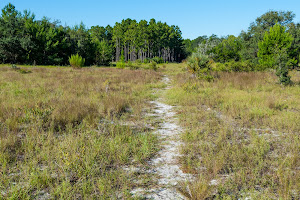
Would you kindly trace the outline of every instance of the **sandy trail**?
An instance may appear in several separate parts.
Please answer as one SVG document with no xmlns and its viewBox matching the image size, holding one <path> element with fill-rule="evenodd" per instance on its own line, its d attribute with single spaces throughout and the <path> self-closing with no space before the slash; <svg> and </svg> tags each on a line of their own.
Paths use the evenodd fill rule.
<svg viewBox="0 0 300 200">
<path fill-rule="evenodd" d="M 168 105 L 161 102 L 161 99 L 150 102 L 153 106 L 153 114 L 150 115 L 161 119 L 162 123 L 156 131 L 156 133 L 162 142 L 162 148 L 158 153 L 156 157 L 149 161 L 149 164 L 152 169 L 151 172 L 155 174 L 158 178 L 157 183 L 159 184 L 155 187 L 147 190 L 138 188 L 131 193 L 135 195 L 140 195 L 148 199 L 170 199 L 174 200 L 179 199 L 185 199 L 176 189 L 176 184 L 180 181 L 185 181 L 192 177 L 187 174 L 183 173 L 178 164 L 179 148 L 181 144 L 180 139 L 180 135 L 182 132 L 182 128 L 178 125 L 177 121 L 176 114 L 173 110 L 173 106 Z M 166 76 L 162 79 L 167 85 L 166 90 L 170 89 L 170 79 Z"/>
</svg>

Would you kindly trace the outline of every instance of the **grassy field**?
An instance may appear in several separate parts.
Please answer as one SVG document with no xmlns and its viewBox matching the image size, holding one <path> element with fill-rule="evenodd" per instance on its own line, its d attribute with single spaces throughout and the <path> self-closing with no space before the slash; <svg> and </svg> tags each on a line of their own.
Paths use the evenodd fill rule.
<svg viewBox="0 0 300 200">
<path fill-rule="evenodd" d="M 136 70 L 92 67 L 76 70 L 66 67 L 30 67 L 22 66 L 20 70 L 5 66 L 0 66 L 0 199 L 131 199 L 130 191 L 134 188 L 150 185 L 152 177 L 126 171 L 125 168 L 132 165 L 143 166 L 159 149 L 159 140 L 146 125 L 152 121 L 143 114 L 149 107 L 148 101 L 157 98 L 153 94 L 153 89 L 165 87 L 161 80 L 161 75 L 166 74 L 171 78 L 173 87 L 162 94 L 167 103 L 175 106 L 180 124 L 185 130 L 181 137 L 183 142 L 179 162 L 184 172 L 194 174 L 196 179 L 186 183 L 180 183 L 180 192 L 190 199 L 299 199 L 300 177 L 300 71 L 292 71 L 293 86 L 285 87 L 277 84 L 277 78 L 272 72 L 222 73 L 215 74 L 215 79 L 212 83 L 196 79 L 187 71 L 185 64 L 165 64 L 156 72 L 152 70 Z"/>
<path fill-rule="evenodd" d="M 181 192 L 191 199 L 243 199 L 247 198 L 256 199 L 299 199 L 300 189 L 300 108 L 300 71 L 291 72 L 295 85 L 290 87 L 283 87 L 277 83 L 277 77 L 270 72 L 234 73 L 221 73 L 215 74 L 216 78 L 212 83 L 195 79 L 186 70 L 184 65 L 168 66 L 166 72 L 172 76 L 174 87 L 167 93 L 168 103 L 179 106 L 177 110 L 181 124 L 186 130 L 182 137 L 184 144 L 181 150 L 182 155 L 180 162 L 184 171 L 196 175 L 196 180 L 188 183 L 181 183 Z"/>
<path fill-rule="evenodd" d="M 154 98 L 151 89 L 161 86 L 159 73 L 149 70 L 134 70 L 107 68 L 84 68 L 77 70 L 65 67 L 21 67 L 21 71 L 10 67 L 0 66 L 0 195 L 0 199 L 101 199 L 130 198 L 129 191 L 136 185 L 131 181 L 134 177 L 121 168 L 130 164 L 142 164 L 157 151 L 157 138 L 145 126 L 145 119 L 142 112 L 148 106 L 147 101 Z M 130 122 L 136 126 L 129 126 Z"/>
</svg>

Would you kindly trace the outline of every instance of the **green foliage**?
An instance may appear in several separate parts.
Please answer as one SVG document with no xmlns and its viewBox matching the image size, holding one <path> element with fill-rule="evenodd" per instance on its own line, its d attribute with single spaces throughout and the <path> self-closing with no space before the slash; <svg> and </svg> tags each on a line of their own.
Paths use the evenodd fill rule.
<svg viewBox="0 0 300 200">
<path fill-rule="evenodd" d="M 291 45 L 293 40 L 293 38 L 290 34 L 285 31 L 285 27 L 279 24 L 277 24 L 273 27 L 271 27 L 269 31 L 265 33 L 263 41 L 259 42 L 258 47 L 259 45 L 258 57 L 261 59 L 259 60 L 260 64 L 265 65 L 271 68 L 275 68 L 279 63 L 279 56 L 281 56 L 280 61 L 284 61 L 283 62 L 287 61 L 287 52 Z"/>
<path fill-rule="evenodd" d="M 300 28 L 300 23 L 294 24 L 295 23 L 291 23 L 288 27 L 288 32 L 292 35 L 294 39 L 290 48 L 288 52 L 290 58 L 294 60 L 292 61 L 295 63 L 290 63 L 293 65 L 290 67 L 296 67 L 300 62 Z"/>
<path fill-rule="evenodd" d="M 76 54 L 72 50 L 71 45 L 68 41 L 68 34 L 65 29 L 56 22 L 52 22 L 48 19 L 44 17 L 41 21 L 35 21 L 34 19 L 30 19 L 26 20 L 25 27 L 27 34 L 31 36 L 31 40 L 32 46 L 28 51 L 28 57 L 27 62 L 31 64 L 33 63 L 51 65 L 58 65 L 67 64 L 68 60 L 68 55 L 69 57 L 72 53 Z"/>
<path fill-rule="evenodd" d="M 120 59 L 117 63 L 116 66 L 117 68 L 124 69 L 125 67 L 125 61 L 124 50 L 122 50 L 121 54 Z"/>
<path fill-rule="evenodd" d="M 154 70 L 155 71 L 159 70 L 158 69 L 157 63 L 155 61 L 151 61 L 150 65 L 150 69 Z"/>
<path fill-rule="evenodd" d="M 90 35 L 89 31 L 83 23 L 82 23 L 79 25 L 74 26 L 74 28 L 68 30 L 68 34 L 70 35 L 72 49 L 74 49 L 74 54 L 78 53 L 79 54 L 85 58 L 86 60 L 85 64 L 87 65 L 91 65 L 95 63 L 95 57 L 97 47 L 95 43 L 92 42 L 91 33 Z"/>
<path fill-rule="evenodd" d="M 197 49 L 196 47 L 196 52 L 205 55 L 207 55 L 212 58 L 215 56 L 214 49 L 217 45 L 219 45 L 222 40 L 222 38 L 218 38 L 217 36 L 213 34 L 209 38 L 203 37 L 203 39 L 201 43 L 199 43 Z"/>
<path fill-rule="evenodd" d="M 72 67 L 75 68 L 79 68 L 83 67 L 85 63 L 85 59 L 80 56 L 78 55 L 80 54 L 75 54 L 77 55 L 71 55 L 70 59 L 69 57 L 69 62 Z"/>
<path fill-rule="evenodd" d="M 96 63 L 99 65 L 104 65 L 108 66 L 111 61 L 113 57 L 113 53 L 111 48 L 109 44 L 106 40 L 102 40 L 98 45 L 97 48 L 96 59 Z"/>
<path fill-rule="evenodd" d="M 193 40 L 187 39 L 186 38 L 183 42 L 183 44 L 185 48 L 185 53 L 186 57 L 190 56 L 193 52 L 195 52 L 199 45 L 200 44 L 208 40 L 207 36 L 200 36 Z"/>
<path fill-rule="evenodd" d="M 16 70 L 21 69 L 19 68 L 14 64 L 12 64 L 11 67 L 13 70 Z"/>
<path fill-rule="evenodd" d="M 135 70 L 140 68 L 136 65 L 137 64 L 130 61 L 129 61 L 127 62 L 126 63 L 126 67 L 128 67 L 132 70 Z"/>
<path fill-rule="evenodd" d="M 58 21 L 51 21 L 45 17 L 40 20 L 36 20 L 34 15 L 27 11 L 23 13 L 17 11 L 12 4 L 8 4 L 2 11 L 0 19 L 0 63 L 16 63 L 44 65 L 66 65 L 70 56 L 77 53 L 85 58 L 85 65 L 108 65 L 112 60 L 119 61 L 121 56 L 123 62 L 130 60 L 130 61 L 150 59 L 157 56 L 162 57 L 166 60 L 172 62 L 181 61 L 184 57 L 183 41 L 180 30 L 178 26 L 170 26 L 165 23 L 152 19 L 148 22 L 144 20 L 138 21 L 130 19 L 123 20 L 121 23 L 116 23 L 114 27 L 108 26 L 104 27 L 100 26 L 93 26 L 89 29 L 82 23 L 73 27 L 62 26 Z M 161 59 L 154 62 L 160 63 Z"/>
<path fill-rule="evenodd" d="M 165 60 L 177 62 L 182 60 L 184 57 L 183 41 L 180 30 L 178 26 L 171 26 L 151 18 L 149 22 L 142 20 L 139 23 L 135 20 L 129 19 L 125 19 L 120 23 L 116 23 L 113 30 L 113 41 L 115 41 L 114 45 L 116 49 L 116 60 L 119 60 L 122 55 L 122 50 L 124 50 L 125 61 L 139 59 L 143 60 L 152 58 L 156 56 L 163 57 Z"/>
<path fill-rule="evenodd" d="M 9 3 L 9 4 L 5 6 L 2 10 L 2 14 L 0 18 L 0 58 L 1 62 L 10 63 L 17 63 L 21 62 L 22 63 L 26 61 L 27 52 L 26 51 L 31 45 L 30 40 L 30 36 L 27 35 L 25 31 L 24 22 L 22 14 L 15 9 L 15 6 Z"/>
<path fill-rule="evenodd" d="M 125 62 L 124 50 L 122 48 L 120 59 L 119 61 L 121 62 Z"/>
<path fill-rule="evenodd" d="M 277 70 L 276 74 L 279 78 L 279 82 L 284 85 L 286 86 L 291 84 L 292 83 L 291 78 L 288 74 L 289 71 L 287 66 L 285 65 L 281 66 L 279 66 Z"/>
<path fill-rule="evenodd" d="M 240 39 L 232 35 L 230 35 L 215 47 L 214 48 L 213 50 L 214 54 L 214 60 L 218 62 L 227 62 L 232 60 L 235 61 L 239 61 L 240 59 L 240 53 L 239 53 L 242 47 L 242 45 Z"/>
<path fill-rule="evenodd" d="M 145 58 L 143 62 L 145 64 L 151 63 L 150 62 L 151 60 L 149 58 Z"/>
<path fill-rule="evenodd" d="M 95 63 L 98 65 L 103 65 L 108 66 L 113 59 L 114 55 L 114 49 L 111 39 L 112 41 L 112 29 L 113 28 L 108 25 L 107 27 L 97 26 L 92 26 L 88 33 L 90 33 L 92 42 L 95 46 L 96 50 L 95 55 Z"/>
<path fill-rule="evenodd" d="M 264 35 L 266 31 L 267 31 L 277 23 L 278 23 L 284 26 L 288 26 L 291 25 L 293 20 L 295 16 L 292 12 L 288 11 L 284 11 L 280 12 L 276 11 L 269 11 L 259 17 L 254 21 L 256 22 L 251 23 L 248 29 L 248 31 L 242 31 L 240 35 L 241 40 L 242 40 L 243 47 L 240 52 L 242 60 L 250 60 L 252 63 L 257 64 L 259 63 L 257 55 L 258 49 L 259 51 L 258 43 L 263 40 Z"/>
<path fill-rule="evenodd" d="M 152 58 L 152 61 L 157 62 L 155 63 L 160 64 L 164 63 L 164 62 L 163 58 L 159 57 L 155 56 L 157 57 Z"/>
<path fill-rule="evenodd" d="M 116 63 L 116 67 L 122 69 L 126 68 L 125 67 L 125 62 L 122 62 L 120 61 Z"/>
<path fill-rule="evenodd" d="M 234 72 L 248 72 L 257 70 L 258 71 L 262 71 L 257 68 L 258 66 L 248 61 L 229 61 L 231 62 L 221 63 L 216 63 L 214 67 L 213 68 L 214 71 Z"/>
<path fill-rule="evenodd" d="M 279 78 L 279 81 L 281 84 L 286 86 L 291 84 L 292 83 L 291 78 L 288 74 L 289 72 L 288 64 L 287 59 L 287 55 L 285 54 L 279 54 L 277 57 L 276 64 L 277 62 L 276 74 Z"/>
<path fill-rule="evenodd" d="M 264 65 L 270 68 L 274 68 L 277 70 L 276 74 L 279 78 L 280 83 L 284 85 L 288 85 L 291 83 L 290 76 L 288 76 L 288 64 L 294 61 L 289 61 L 288 54 L 288 50 L 291 46 L 293 39 L 292 35 L 286 31 L 285 27 L 279 24 L 274 25 L 276 26 L 270 28 L 270 31 L 266 32 L 263 40 L 259 44 L 259 48 L 258 57 L 260 58 L 259 62 Z"/>
<path fill-rule="evenodd" d="M 187 60 L 187 64 L 189 69 L 192 73 L 196 73 L 203 69 L 210 68 L 209 64 L 209 60 L 208 56 L 201 54 L 197 53 L 193 53 Z"/>
<path fill-rule="evenodd" d="M 202 78 L 208 81 L 212 81 L 213 80 L 213 76 L 211 74 L 211 68 L 212 62 L 207 55 L 205 55 L 197 53 L 193 53 L 187 60 L 188 69 L 194 74 L 200 78 Z"/>
<path fill-rule="evenodd" d="M 135 59 L 135 63 L 139 65 L 143 64 L 142 63 L 142 60 L 141 59 L 137 59 L 136 61 Z"/>
</svg>

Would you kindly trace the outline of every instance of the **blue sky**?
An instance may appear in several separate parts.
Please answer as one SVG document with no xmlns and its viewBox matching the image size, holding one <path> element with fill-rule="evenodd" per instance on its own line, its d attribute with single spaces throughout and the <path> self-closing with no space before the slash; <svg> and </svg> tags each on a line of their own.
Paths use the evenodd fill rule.
<svg viewBox="0 0 300 200">
<path fill-rule="evenodd" d="M 18 11 L 22 11 L 26 9 L 35 13 L 37 20 L 45 16 L 53 20 L 59 20 L 65 25 L 73 26 L 82 22 L 89 27 L 95 25 L 105 26 L 109 24 L 113 26 L 117 22 L 123 19 L 128 18 L 139 20 L 144 19 L 148 20 L 154 18 L 158 21 L 166 22 L 170 25 L 178 25 L 182 32 L 183 38 L 188 38 L 193 39 L 201 35 L 208 35 L 215 34 L 219 36 L 231 35 L 238 35 L 243 30 L 247 30 L 250 24 L 259 16 L 270 10 L 293 11 L 296 15 L 295 21 L 300 23 L 300 0 L 205 0 L 179 0 L 150 0 L 146 1 L 140 0 L 110 0 L 32 0 L 1 0 L 0 5 L 1 9 L 9 2 L 15 5 Z"/>
</svg>

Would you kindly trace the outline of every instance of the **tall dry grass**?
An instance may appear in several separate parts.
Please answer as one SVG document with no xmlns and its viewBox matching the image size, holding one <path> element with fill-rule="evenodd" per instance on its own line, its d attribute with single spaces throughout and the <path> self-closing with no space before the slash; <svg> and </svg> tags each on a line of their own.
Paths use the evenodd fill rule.
<svg viewBox="0 0 300 200">
<path fill-rule="evenodd" d="M 127 198 L 131 197 L 128 191 L 134 186 L 131 175 L 122 170 L 122 166 L 134 163 L 143 163 L 157 151 L 157 138 L 143 127 L 129 127 L 120 122 L 125 120 L 143 123 L 142 111 L 147 105 L 147 100 L 152 99 L 151 89 L 158 86 L 160 77 L 158 72 L 142 70 L 137 71 L 108 68 L 84 68 L 80 70 L 75 70 L 68 68 L 50 68 L 42 67 L 30 68 L 31 73 L 23 74 L 8 67 L 0 67 L 0 185 L 0 199 L 104 199 Z"/>
<path fill-rule="evenodd" d="M 295 84 L 289 87 L 284 87 L 277 83 L 277 78 L 272 72 L 228 73 L 218 73 L 214 82 L 211 83 L 196 79 L 184 70 L 184 66 L 173 65 L 177 73 L 169 66 L 166 72 L 173 76 L 174 86 L 167 94 L 169 104 L 178 105 L 178 114 L 181 124 L 186 130 L 182 137 L 184 145 L 182 145 L 180 161 L 183 170 L 196 176 L 196 180 L 186 183 L 182 183 L 179 190 L 191 199 L 299 199 L 300 179 L 299 175 L 300 157 L 300 101 L 299 97 L 300 91 L 300 73 L 296 71 L 292 72 L 292 77 Z"/>
</svg>

